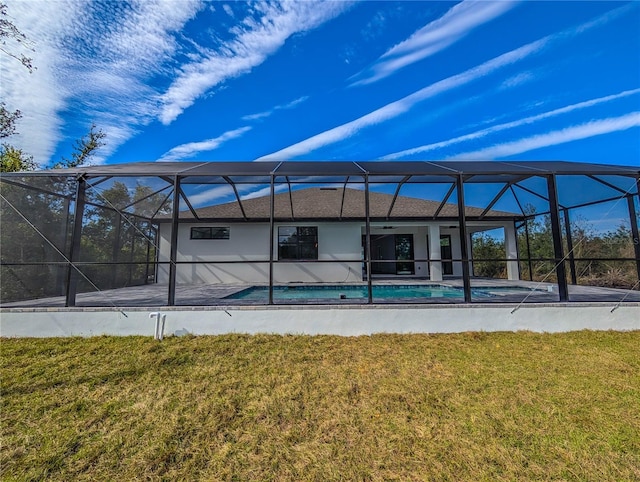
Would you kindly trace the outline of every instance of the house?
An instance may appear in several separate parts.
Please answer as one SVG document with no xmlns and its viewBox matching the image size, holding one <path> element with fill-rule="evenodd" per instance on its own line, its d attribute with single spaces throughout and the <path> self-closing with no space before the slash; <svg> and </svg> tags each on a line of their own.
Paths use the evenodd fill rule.
<svg viewBox="0 0 640 482">
<path fill-rule="evenodd" d="M 274 283 L 309 282 L 342 283 L 364 281 L 368 267 L 365 263 L 366 233 L 365 192 L 361 189 L 338 187 L 305 187 L 274 195 L 274 230 L 270 226 L 270 195 L 260 197 L 182 211 L 177 240 L 177 282 L 190 284 L 205 283 L 269 283 L 269 248 L 273 249 L 273 258 L 277 263 L 274 269 Z M 373 277 L 416 277 L 439 282 L 445 276 L 462 276 L 462 263 L 453 261 L 462 259 L 457 205 L 380 192 L 369 192 L 369 207 L 371 270 Z M 519 280 L 515 222 L 521 216 L 512 213 L 466 206 L 467 234 L 498 229 L 503 231 L 507 263 L 507 275 L 510 280 Z M 168 219 L 159 225 L 159 282 L 166 283 L 169 279 L 168 261 L 170 256 L 171 224 Z M 471 259 L 470 240 L 467 244 Z"/>
</svg>

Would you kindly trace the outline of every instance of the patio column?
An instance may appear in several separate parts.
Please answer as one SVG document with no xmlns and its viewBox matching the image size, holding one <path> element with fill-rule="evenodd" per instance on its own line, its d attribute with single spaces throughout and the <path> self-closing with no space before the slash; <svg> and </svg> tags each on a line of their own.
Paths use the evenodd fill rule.
<svg viewBox="0 0 640 482">
<path fill-rule="evenodd" d="M 73 263 L 79 260 L 83 220 L 85 204 L 86 180 L 81 176 L 77 181 L 76 192 L 74 216 L 74 220 L 69 258 L 70 262 L 67 272 L 67 279 L 65 297 L 65 307 L 72 307 L 76 305 L 77 286 L 79 274 Z"/>
<path fill-rule="evenodd" d="M 507 276 L 508 280 L 520 280 L 519 272 L 518 255 L 516 232 L 515 225 L 514 223 L 509 223 L 504 226 L 505 245 L 506 257 L 508 259 L 507 264 Z"/>
<path fill-rule="evenodd" d="M 547 177 L 547 185 L 549 200 L 550 217 L 554 252 L 554 261 L 559 293 L 559 301 L 563 302 L 568 301 L 568 291 L 562 241 L 559 211 L 559 207 L 557 197 L 557 193 L 556 178 L 554 174 Z"/>
<path fill-rule="evenodd" d="M 428 226 L 429 240 L 429 257 L 430 259 L 429 268 L 430 281 L 442 281 L 443 277 L 442 272 L 441 253 L 440 236 L 440 226 L 437 224 L 431 224 Z"/>
<path fill-rule="evenodd" d="M 179 213 L 180 205 L 180 180 L 179 176 L 175 176 L 174 181 L 174 193 L 172 215 L 170 244 L 169 273 L 168 302 L 168 306 L 175 306 L 175 301 L 177 266 L 176 264 L 178 248 Z"/>
</svg>

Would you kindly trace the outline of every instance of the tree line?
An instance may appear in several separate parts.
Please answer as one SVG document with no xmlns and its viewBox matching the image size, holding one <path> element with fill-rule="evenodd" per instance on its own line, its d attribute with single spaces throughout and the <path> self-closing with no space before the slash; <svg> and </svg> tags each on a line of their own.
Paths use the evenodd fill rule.
<svg viewBox="0 0 640 482">
<path fill-rule="evenodd" d="M 570 222 L 571 251 L 568 242 L 567 233 L 563 229 L 563 249 L 568 280 L 571 283 L 571 257 L 574 259 L 574 271 L 577 284 L 621 288 L 633 288 L 638 282 L 632 233 L 629 227 L 623 224 L 604 233 L 596 231 L 585 219 L 578 218 Z M 549 215 L 536 215 L 535 210 L 532 206 L 527 206 L 525 210 L 529 217 L 524 222 L 517 231 L 518 251 L 521 279 L 537 281 L 557 281 L 555 270 L 553 242 Z M 494 278 L 506 278 L 506 261 L 498 261 L 506 258 L 505 241 L 485 233 L 476 233 L 472 238 L 473 258 L 487 261 L 473 261 L 473 272 L 475 276 Z M 620 261 L 621 257 L 629 261 Z"/>
</svg>

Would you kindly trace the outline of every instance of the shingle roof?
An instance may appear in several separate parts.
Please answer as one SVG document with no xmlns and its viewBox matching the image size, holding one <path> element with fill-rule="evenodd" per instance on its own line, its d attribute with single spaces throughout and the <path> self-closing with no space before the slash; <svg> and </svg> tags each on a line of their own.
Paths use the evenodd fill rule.
<svg viewBox="0 0 640 482">
<path fill-rule="evenodd" d="M 361 219 L 365 217 L 365 194 L 363 190 L 335 188 L 320 188 L 314 187 L 276 194 L 274 198 L 274 214 L 276 219 Z M 441 203 L 438 202 L 403 196 L 397 196 L 389 218 L 418 218 L 433 217 Z M 238 202 L 227 203 L 195 209 L 198 218 L 219 219 L 244 218 Z M 243 200 L 242 206 L 248 219 L 270 219 L 270 200 L 269 196 L 255 198 Z M 387 218 L 394 196 L 390 194 L 370 192 L 370 218 Z M 457 204 L 447 202 L 437 216 L 443 218 L 454 218 L 458 216 Z M 490 210 L 485 215 L 491 217 L 517 217 L 518 214 L 501 211 Z M 468 217 L 479 217 L 485 209 L 467 206 L 464 213 Z M 193 217 L 189 211 L 183 211 L 180 215 L 181 219 Z"/>
</svg>

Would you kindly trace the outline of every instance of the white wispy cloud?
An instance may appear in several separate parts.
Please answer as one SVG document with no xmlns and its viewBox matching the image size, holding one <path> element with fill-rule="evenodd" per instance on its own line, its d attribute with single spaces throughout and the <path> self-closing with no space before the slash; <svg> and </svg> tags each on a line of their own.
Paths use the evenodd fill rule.
<svg viewBox="0 0 640 482">
<path fill-rule="evenodd" d="M 340 14 L 350 6 L 350 2 L 336 2 L 306 1 L 306 2 L 258 3 L 254 7 L 260 14 L 259 20 L 249 17 L 231 31 L 235 37 L 199 61 L 183 65 L 177 77 L 160 99 L 161 105 L 160 121 L 167 126 L 172 122 L 199 97 L 215 86 L 229 79 L 246 73 L 263 62 L 269 56 L 278 50 L 288 38 L 295 34 L 309 31 Z"/>
<path fill-rule="evenodd" d="M 518 62 L 534 54 L 539 52 L 553 43 L 573 37 L 593 28 L 604 25 L 626 13 L 633 5 L 626 5 L 599 16 L 592 20 L 575 27 L 542 38 L 494 58 L 466 71 L 434 83 L 399 100 L 388 104 L 352 121 L 328 130 L 280 150 L 261 157 L 256 160 L 289 159 L 304 155 L 323 147 L 340 141 L 355 135 L 364 128 L 385 122 L 407 112 L 416 104 L 423 101 L 491 74 L 504 67 Z"/>
<path fill-rule="evenodd" d="M 492 2 L 466 0 L 453 7 L 441 17 L 431 22 L 414 33 L 412 36 L 390 49 L 377 60 L 372 67 L 356 76 L 362 78 L 351 85 L 361 85 L 373 83 L 386 77 L 411 64 L 422 60 L 443 50 L 469 34 L 473 29 L 498 17 L 513 8 L 515 2 L 508 1 Z"/>
<path fill-rule="evenodd" d="M 310 97 L 306 96 L 302 96 L 288 103 L 284 104 L 278 105 L 269 110 L 253 114 L 246 115 L 242 117 L 242 120 L 248 121 L 261 119 L 266 118 L 272 115 L 275 111 L 291 109 L 304 102 Z"/>
<path fill-rule="evenodd" d="M 13 143 L 33 155 L 38 163 L 47 163 L 55 151 L 57 144 L 65 139 L 62 111 L 72 112 L 75 119 L 85 119 L 86 129 L 94 122 L 107 133 L 107 146 L 101 150 L 101 157 L 106 157 L 158 114 L 157 93 L 147 85 L 148 79 L 163 72 L 167 60 L 174 55 L 178 47 L 174 35 L 202 7 L 200 0 L 161 0 L 127 3 L 96 3 L 79 0 L 67 0 L 63 2 L 9 1 L 8 8 L 15 22 L 34 43 L 36 52 L 32 55 L 37 69 L 31 76 L 18 64 L 2 62 L 2 81 L 3 97 L 11 108 L 19 108 L 24 116 L 19 126 L 21 135 L 11 139 Z"/>
<path fill-rule="evenodd" d="M 458 154 L 451 157 L 458 159 L 497 159 L 538 149 L 575 141 L 597 136 L 625 130 L 640 126 L 640 112 L 634 112 L 618 117 L 601 119 L 563 129 L 495 145 L 475 151 Z"/>
<path fill-rule="evenodd" d="M 432 84 L 401 99 L 388 104 L 357 119 L 326 131 L 276 152 L 261 157 L 257 160 L 287 159 L 306 154 L 327 145 L 337 142 L 354 135 L 364 128 L 389 120 L 409 111 L 414 105 L 427 99 L 461 86 L 490 74 L 503 67 L 519 61 L 541 50 L 549 39 L 545 38 L 508 52 L 464 72 L 447 78 Z"/>
<path fill-rule="evenodd" d="M 74 118 L 87 129 L 93 122 L 107 134 L 106 146 L 101 149 L 95 162 L 103 162 L 121 145 L 134 136 L 145 126 L 166 114 L 167 101 L 180 85 L 189 85 L 195 78 L 188 73 L 197 71 L 198 82 L 206 90 L 212 85 L 207 78 L 207 65 L 215 70 L 215 59 L 227 64 L 227 79 L 246 71 L 234 68 L 246 61 L 251 66 L 259 64 L 267 55 L 276 51 L 290 35 L 311 29 L 345 10 L 350 4 L 339 2 L 292 4 L 257 4 L 248 17 L 233 32 L 235 40 L 221 46 L 218 55 L 184 37 L 182 30 L 185 24 L 209 4 L 199 0 L 160 0 L 96 3 L 83 0 L 66 0 L 61 2 L 17 1 L 8 0 L 8 10 L 15 22 L 34 43 L 36 51 L 32 56 L 37 69 L 31 74 L 17 62 L 1 62 L 2 96 L 9 109 L 20 109 L 24 115 L 18 126 L 20 134 L 10 139 L 13 144 L 31 154 L 40 165 L 49 161 L 60 143 L 72 144 L 75 134 L 71 138 L 68 133 L 73 126 L 65 125 L 62 116 Z M 178 72 L 176 80 L 163 95 L 149 80 L 173 75 L 176 70 L 170 66 L 183 54 L 192 61 Z M 188 43 L 189 51 L 182 49 Z"/>
<path fill-rule="evenodd" d="M 240 128 L 226 132 L 215 138 L 197 142 L 186 143 L 173 148 L 161 156 L 159 161 L 166 161 L 183 160 L 191 158 L 201 152 L 212 151 L 216 149 L 225 142 L 239 137 L 252 128 L 249 126 L 245 126 Z"/>
<path fill-rule="evenodd" d="M 500 89 L 509 89 L 520 86 L 524 84 L 537 79 L 533 72 L 529 71 L 525 71 L 516 74 L 504 80 L 501 85 Z"/>
<path fill-rule="evenodd" d="M 235 15 L 231 6 L 227 4 L 223 4 L 223 6 L 222 7 L 225 12 L 226 13 L 231 17 L 235 17 Z"/>
<path fill-rule="evenodd" d="M 382 156 L 381 159 L 398 159 L 413 155 L 440 149 L 471 140 L 476 140 L 501 131 L 533 123 L 542 120 L 600 104 L 616 100 L 640 93 L 640 89 L 633 89 L 610 95 L 577 103 L 553 110 L 514 121 L 497 125 L 464 135 L 450 139 L 413 148 Z"/>
</svg>

